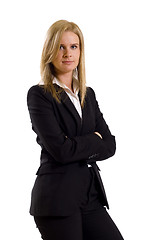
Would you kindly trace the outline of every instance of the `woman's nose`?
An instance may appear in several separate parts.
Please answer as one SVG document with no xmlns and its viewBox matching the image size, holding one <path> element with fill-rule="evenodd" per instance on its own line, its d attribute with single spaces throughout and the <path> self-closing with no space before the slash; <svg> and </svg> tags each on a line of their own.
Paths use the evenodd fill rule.
<svg viewBox="0 0 160 240">
<path fill-rule="evenodd" d="M 65 49 L 64 56 L 65 57 L 71 57 L 71 50 L 69 49 Z"/>
</svg>

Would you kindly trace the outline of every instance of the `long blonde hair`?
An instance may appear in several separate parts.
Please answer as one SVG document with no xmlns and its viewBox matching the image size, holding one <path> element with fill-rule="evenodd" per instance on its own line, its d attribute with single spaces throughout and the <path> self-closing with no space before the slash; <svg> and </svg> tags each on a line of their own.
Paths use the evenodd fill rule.
<svg viewBox="0 0 160 240">
<path fill-rule="evenodd" d="M 59 92 L 56 92 L 56 90 L 52 82 L 53 80 L 54 72 L 54 68 L 52 64 L 52 63 L 57 56 L 59 50 L 61 37 L 64 31 L 70 31 L 74 33 L 79 37 L 80 45 L 80 56 L 79 63 L 77 67 L 77 75 L 79 82 L 80 93 L 81 99 L 81 105 L 83 108 L 86 91 L 86 85 L 85 68 L 84 47 L 84 40 L 83 35 L 80 29 L 75 23 L 66 21 L 67 20 L 59 20 L 50 26 L 49 30 L 48 28 L 46 39 L 43 48 L 41 59 L 41 63 L 40 67 L 41 73 L 41 79 L 44 84 L 44 87 L 46 90 L 51 92 L 53 97 L 59 102 L 60 102 L 60 96 Z"/>
</svg>

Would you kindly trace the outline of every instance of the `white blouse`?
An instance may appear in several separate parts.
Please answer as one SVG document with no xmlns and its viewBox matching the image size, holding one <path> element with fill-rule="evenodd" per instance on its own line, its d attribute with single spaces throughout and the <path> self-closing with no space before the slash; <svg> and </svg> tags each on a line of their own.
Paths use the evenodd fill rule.
<svg viewBox="0 0 160 240">
<path fill-rule="evenodd" d="M 71 91 L 66 85 L 61 82 L 56 78 L 54 76 L 53 83 L 54 83 L 58 85 L 64 89 L 67 94 L 74 105 L 80 117 L 82 118 L 82 110 L 79 98 L 78 96 L 79 88 L 78 80 L 77 79 L 73 79 L 73 90 L 74 92 Z"/>
</svg>

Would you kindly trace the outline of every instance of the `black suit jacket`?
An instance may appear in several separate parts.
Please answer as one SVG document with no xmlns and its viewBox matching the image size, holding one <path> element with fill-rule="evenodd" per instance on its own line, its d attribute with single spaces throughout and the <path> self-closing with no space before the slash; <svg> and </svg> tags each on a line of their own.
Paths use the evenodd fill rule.
<svg viewBox="0 0 160 240">
<path fill-rule="evenodd" d="M 61 103 L 58 103 L 49 92 L 45 92 L 43 86 L 35 85 L 29 89 L 27 97 L 27 102 L 31 120 L 32 128 L 37 133 L 37 141 L 41 148 L 41 163 L 37 173 L 37 177 L 32 192 L 30 214 L 36 216 L 57 216 L 55 215 L 63 216 L 72 214 L 78 207 L 81 199 L 84 188 L 89 176 L 89 171 L 87 163 L 92 164 L 99 182 L 99 191 L 102 198 L 102 203 L 108 207 L 108 204 L 96 161 L 104 160 L 114 155 L 116 147 L 115 138 L 111 133 L 105 121 L 97 103 L 94 91 L 90 88 L 87 89 L 84 108 L 82 110 L 82 120 L 70 99 L 63 90 L 61 94 Z M 97 131 L 102 135 L 103 139 L 102 139 L 93 132 Z M 55 85 L 55 86 L 58 90 L 59 86 Z"/>
</svg>

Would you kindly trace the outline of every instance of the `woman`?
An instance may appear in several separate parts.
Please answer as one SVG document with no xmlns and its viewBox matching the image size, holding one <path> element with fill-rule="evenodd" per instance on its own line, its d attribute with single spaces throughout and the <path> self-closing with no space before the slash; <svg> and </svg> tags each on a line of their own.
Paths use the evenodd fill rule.
<svg viewBox="0 0 160 240">
<path fill-rule="evenodd" d="M 28 107 L 33 129 L 37 135 L 37 141 L 41 148 L 41 163 L 37 173 L 37 177 L 32 191 L 32 195 L 30 212 L 34 219 L 43 239 L 50 240 L 123 240 L 122 236 L 106 211 L 105 207 L 109 208 L 105 192 L 96 162 L 106 159 L 114 155 L 116 146 L 115 143 L 115 138 L 111 133 L 98 106 L 93 90 L 85 85 L 84 44 L 82 32 L 76 24 L 63 20 L 55 22 L 49 29 L 43 49 L 41 61 L 41 83 L 30 88 L 27 98 Z"/>
</svg>

